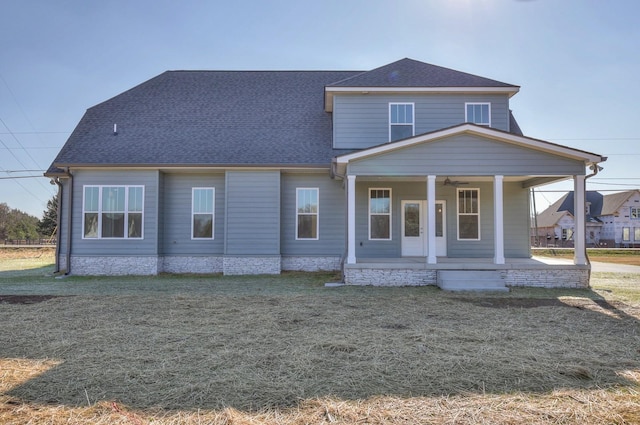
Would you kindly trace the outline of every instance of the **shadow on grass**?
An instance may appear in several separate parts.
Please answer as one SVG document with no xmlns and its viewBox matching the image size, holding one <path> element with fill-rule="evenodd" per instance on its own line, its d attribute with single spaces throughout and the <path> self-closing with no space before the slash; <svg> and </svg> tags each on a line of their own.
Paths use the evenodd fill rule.
<svg viewBox="0 0 640 425">
<path fill-rule="evenodd" d="M 594 292 L 584 291 L 584 296 L 571 291 L 559 292 L 554 297 L 504 296 L 448 294 L 431 287 L 413 288 L 323 288 L 316 283 L 308 287 L 275 283 L 257 291 L 213 291 L 209 293 L 158 293 L 109 296 L 86 295 L 52 299 L 38 304 L 2 306 L 0 317 L 5 327 L 0 338 L 0 358 L 31 358 L 59 360 L 60 364 L 38 376 L 16 385 L 5 394 L 30 403 L 80 406 L 111 399 L 136 409 L 217 409 L 230 406 L 243 411 L 292 407 L 304 399 L 331 396 L 347 400 L 365 399 L 376 395 L 409 396 L 435 396 L 474 393 L 546 393 L 559 388 L 603 388 L 639 385 L 629 377 L 640 370 L 640 340 L 638 319 L 628 312 L 632 306 L 608 302 Z"/>
</svg>

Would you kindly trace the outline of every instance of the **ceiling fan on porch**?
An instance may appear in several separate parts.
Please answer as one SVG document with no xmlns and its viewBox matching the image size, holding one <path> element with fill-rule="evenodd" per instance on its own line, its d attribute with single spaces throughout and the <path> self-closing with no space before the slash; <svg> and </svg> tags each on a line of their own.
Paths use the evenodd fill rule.
<svg viewBox="0 0 640 425">
<path fill-rule="evenodd" d="M 461 185 L 466 185 L 470 183 L 468 182 L 451 180 L 448 176 L 444 181 L 443 184 L 445 186 L 450 186 L 457 187 Z"/>
</svg>

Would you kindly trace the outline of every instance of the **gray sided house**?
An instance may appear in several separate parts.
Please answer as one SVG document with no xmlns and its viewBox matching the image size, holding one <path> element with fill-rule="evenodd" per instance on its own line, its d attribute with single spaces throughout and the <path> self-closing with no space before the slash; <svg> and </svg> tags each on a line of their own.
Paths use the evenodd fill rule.
<svg viewBox="0 0 640 425">
<path fill-rule="evenodd" d="M 568 178 L 575 180 L 575 205 L 584 205 L 586 171 L 606 159 L 599 155 L 524 136 L 511 113 L 509 103 L 520 87 L 404 58 L 370 71 L 168 71 L 88 110 L 46 173 L 59 185 L 61 200 L 57 263 L 59 271 L 74 274 L 132 274 L 183 273 L 276 274 L 284 270 L 340 270 L 346 284 L 403 285 L 441 284 L 465 277 L 454 273 L 467 271 L 477 278 L 483 274 L 503 285 L 588 286 L 589 271 L 584 238 L 576 236 L 576 256 L 571 264 L 548 264 L 532 259 L 529 244 L 529 188 Z"/>
</svg>

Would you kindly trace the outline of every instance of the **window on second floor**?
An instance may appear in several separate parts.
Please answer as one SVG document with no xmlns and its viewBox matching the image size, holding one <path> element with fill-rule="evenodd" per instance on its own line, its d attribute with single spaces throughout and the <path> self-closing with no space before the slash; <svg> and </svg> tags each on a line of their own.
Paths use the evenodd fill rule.
<svg viewBox="0 0 640 425">
<path fill-rule="evenodd" d="M 630 210 L 630 217 L 633 219 L 640 219 L 640 207 L 631 207 Z"/>
<path fill-rule="evenodd" d="M 389 103 L 389 140 L 394 141 L 414 136 L 414 103 Z"/>
<path fill-rule="evenodd" d="M 465 121 L 479 125 L 490 126 L 491 124 L 491 118 L 490 120 L 491 110 L 490 103 L 465 103 Z"/>
</svg>

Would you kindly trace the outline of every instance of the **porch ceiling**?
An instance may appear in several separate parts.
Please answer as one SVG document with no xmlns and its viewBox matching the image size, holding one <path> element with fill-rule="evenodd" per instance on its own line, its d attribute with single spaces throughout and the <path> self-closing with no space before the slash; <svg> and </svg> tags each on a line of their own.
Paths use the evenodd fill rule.
<svg viewBox="0 0 640 425">
<path fill-rule="evenodd" d="M 523 175 L 521 176 L 504 176 L 503 182 L 521 182 L 523 188 L 535 187 L 570 179 L 572 176 L 565 175 L 555 176 L 543 176 Z M 428 176 L 386 176 L 364 175 L 357 175 L 357 181 L 362 182 L 378 182 L 382 181 L 389 182 L 426 182 Z M 455 186 L 461 182 L 467 183 L 480 182 L 493 182 L 494 175 L 476 176 L 449 175 L 451 176 L 436 176 L 436 185 L 444 185 L 447 178 L 451 182 L 451 186 Z"/>
</svg>

